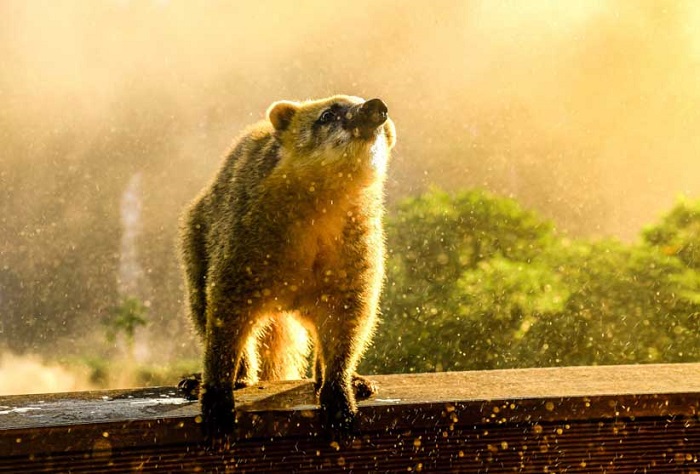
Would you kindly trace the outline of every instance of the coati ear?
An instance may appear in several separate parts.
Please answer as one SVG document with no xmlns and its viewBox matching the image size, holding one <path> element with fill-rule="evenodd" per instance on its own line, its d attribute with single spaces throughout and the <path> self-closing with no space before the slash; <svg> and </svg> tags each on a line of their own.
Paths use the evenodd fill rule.
<svg viewBox="0 0 700 474">
<path fill-rule="evenodd" d="M 289 125 L 294 115 L 298 109 L 298 104 L 290 101 L 280 101 L 272 104 L 268 110 L 267 115 L 274 128 L 279 131 L 285 130 Z"/>
</svg>

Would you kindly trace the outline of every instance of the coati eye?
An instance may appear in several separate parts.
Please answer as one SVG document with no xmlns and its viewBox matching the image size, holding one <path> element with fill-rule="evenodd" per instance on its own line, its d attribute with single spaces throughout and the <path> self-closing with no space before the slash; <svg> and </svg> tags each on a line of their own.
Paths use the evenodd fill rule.
<svg viewBox="0 0 700 474">
<path fill-rule="evenodd" d="M 318 123 L 323 124 L 327 124 L 334 120 L 335 118 L 335 112 L 330 109 L 326 109 L 321 115 L 318 120 Z"/>
</svg>

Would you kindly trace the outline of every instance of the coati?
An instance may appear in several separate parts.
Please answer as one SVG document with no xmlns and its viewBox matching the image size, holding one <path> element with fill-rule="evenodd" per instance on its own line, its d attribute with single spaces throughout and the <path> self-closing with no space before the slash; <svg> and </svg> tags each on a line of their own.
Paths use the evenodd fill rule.
<svg viewBox="0 0 700 474">
<path fill-rule="evenodd" d="M 324 99 L 300 102 L 280 101 L 269 106 L 267 119 L 252 126 L 240 136 L 212 183 L 187 208 L 181 220 L 181 247 L 189 312 L 204 346 L 204 365 L 201 400 L 205 431 L 210 437 L 229 436 L 235 428 L 233 388 L 265 380 L 305 377 L 311 338 L 315 351 L 315 376 L 324 426 L 331 430 L 350 430 L 357 405 L 353 387 L 367 395 L 373 391 L 372 383 L 354 374 L 360 358 L 371 337 L 377 318 L 377 306 L 384 273 L 383 190 L 390 152 L 395 143 L 395 128 L 381 99 L 364 100 L 357 97 L 339 95 Z"/>
</svg>

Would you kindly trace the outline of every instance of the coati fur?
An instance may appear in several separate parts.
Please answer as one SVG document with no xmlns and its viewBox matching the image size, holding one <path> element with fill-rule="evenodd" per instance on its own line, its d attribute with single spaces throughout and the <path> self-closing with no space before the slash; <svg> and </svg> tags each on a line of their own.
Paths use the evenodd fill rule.
<svg viewBox="0 0 700 474">
<path fill-rule="evenodd" d="M 190 316 L 205 348 L 201 400 L 205 430 L 209 436 L 229 436 L 235 425 L 233 387 L 252 384 L 259 380 L 297 379 L 305 376 L 312 342 L 315 352 L 315 376 L 324 426 L 331 430 L 351 428 L 357 404 L 353 387 L 367 395 L 375 389 L 371 382 L 353 374 L 375 328 L 384 270 L 383 191 L 390 152 L 395 143 L 395 129 L 382 100 L 339 95 L 324 99 L 300 102 L 282 101 L 270 105 L 266 119 L 250 127 L 240 136 L 212 183 L 187 208 L 181 220 L 181 251 Z"/>
</svg>

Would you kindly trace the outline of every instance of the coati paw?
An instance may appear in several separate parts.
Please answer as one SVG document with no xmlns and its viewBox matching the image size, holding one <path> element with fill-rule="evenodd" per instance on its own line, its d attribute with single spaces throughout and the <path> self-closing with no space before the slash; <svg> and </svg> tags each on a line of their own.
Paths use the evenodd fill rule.
<svg viewBox="0 0 700 474">
<path fill-rule="evenodd" d="M 190 400 L 197 400 L 199 396 L 200 389 L 202 378 L 201 372 L 183 377 L 178 384 L 177 388 L 180 393 L 185 399 Z"/>
<path fill-rule="evenodd" d="M 352 386 L 356 399 L 363 400 L 370 397 L 378 392 L 378 386 L 376 382 L 367 378 L 357 374 L 353 374 L 352 379 Z M 322 380 L 315 378 L 314 385 L 315 394 L 319 395 L 323 384 Z"/>
<path fill-rule="evenodd" d="M 229 449 L 235 437 L 236 423 L 234 408 L 233 392 L 231 388 L 211 387 L 204 386 L 202 390 L 201 402 L 202 406 L 202 428 L 205 444 L 216 451 L 227 450 Z"/>
<path fill-rule="evenodd" d="M 373 381 L 357 374 L 354 374 L 352 378 L 352 385 L 356 399 L 366 399 L 377 393 L 378 389 L 378 385 Z"/>
<path fill-rule="evenodd" d="M 196 400 L 199 398 L 200 388 L 202 381 L 202 373 L 197 373 L 182 377 L 177 387 L 182 397 L 188 400 Z M 252 384 L 246 379 L 236 379 L 234 386 L 234 390 L 236 390 L 250 386 Z"/>
</svg>

